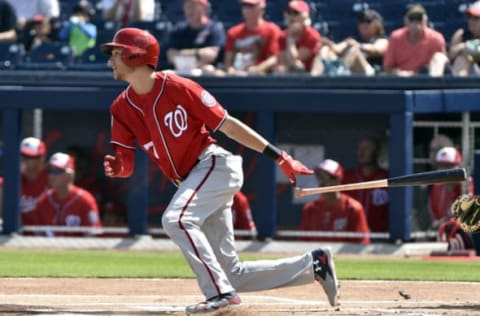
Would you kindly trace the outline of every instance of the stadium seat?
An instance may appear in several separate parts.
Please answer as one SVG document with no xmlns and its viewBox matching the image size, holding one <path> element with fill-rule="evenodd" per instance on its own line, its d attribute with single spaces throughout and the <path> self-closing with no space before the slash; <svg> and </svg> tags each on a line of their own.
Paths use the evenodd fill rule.
<svg viewBox="0 0 480 316">
<path fill-rule="evenodd" d="M 45 43 L 41 45 L 33 48 L 26 55 L 24 61 L 18 64 L 18 67 L 24 69 L 65 69 L 69 66 L 71 62 L 73 57 L 71 48 L 67 45 L 62 43 Z"/>
<path fill-rule="evenodd" d="M 74 58 L 72 63 L 68 67 L 69 69 L 78 70 L 108 70 L 109 66 L 107 65 L 108 61 L 108 57 L 100 50 L 100 45 L 96 45 L 96 46 L 86 50 L 82 55 Z"/>
<path fill-rule="evenodd" d="M 168 20 L 164 19 L 160 19 L 155 21 L 141 21 L 133 22 L 128 25 L 130 27 L 134 27 L 149 31 L 153 35 L 155 36 L 160 43 L 164 43 L 166 41 L 169 32 L 172 28 L 172 23 Z"/>
<path fill-rule="evenodd" d="M 24 50 L 23 45 L 15 43 L 0 43 L 0 69 L 12 69 L 16 67 L 19 62 L 20 62 L 24 55 Z"/>
<path fill-rule="evenodd" d="M 169 1 L 162 1 L 161 11 L 163 16 L 174 24 L 180 21 L 184 20 L 183 5 L 183 1 L 171 0 Z"/>
</svg>

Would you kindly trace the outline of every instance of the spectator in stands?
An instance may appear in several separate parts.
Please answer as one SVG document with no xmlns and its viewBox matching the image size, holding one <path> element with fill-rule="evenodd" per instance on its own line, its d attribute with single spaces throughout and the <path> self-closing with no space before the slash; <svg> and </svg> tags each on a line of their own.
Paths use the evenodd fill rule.
<svg viewBox="0 0 480 316">
<path fill-rule="evenodd" d="M 353 168 L 346 170 L 343 180 L 344 184 L 378 180 L 388 178 L 388 172 L 379 166 L 379 157 L 381 150 L 381 145 L 378 140 L 372 137 L 364 137 L 359 140 L 357 151 L 357 157 L 358 167 Z M 384 232 L 388 231 L 389 225 L 389 198 L 388 189 L 382 188 L 377 188 L 373 189 L 355 190 L 344 192 L 359 201 L 363 206 L 365 211 L 369 227 L 372 232 Z"/>
<path fill-rule="evenodd" d="M 87 191 L 73 184 L 75 176 L 75 165 L 73 157 L 61 152 L 57 152 L 50 157 L 48 164 L 48 178 L 51 188 L 39 197 L 36 212 L 41 225 L 55 226 L 82 227 L 89 227 L 92 229 L 83 234 L 75 233 L 59 233 L 48 231 L 46 235 L 51 236 L 67 235 L 65 236 L 91 235 L 98 234 L 102 226 L 96 201 L 94 197 Z"/>
<path fill-rule="evenodd" d="M 0 42 L 15 42 L 17 39 L 17 33 L 16 29 L 17 23 L 17 19 L 15 11 L 11 4 L 5 0 L 0 0 Z"/>
<path fill-rule="evenodd" d="M 91 4 L 86 0 L 81 0 L 73 7 L 72 14 L 68 22 L 59 32 L 58 36 L 59 40 L 67 42 L 71 48 L 74 56 L 81 56 L 87 49 L 95 46 L 97 31 L 96 25 L 90 22 L 95 13 L 95 10 Z"/>
<path fill-rule="evenodd" d="M 44 44 L 52 42 L 52 26 L 49 19 L 41 15 L 36 15 L 31 21 L 30 27 L 31 28 L 28 34 L 24 34 L 23 43 L 24 41 L 25 50 L 28 52 L 35 48 Z"/>
<path fill-rule="evenodd" d="M 462 182 L 458 182 L 456 183 L 441 183 L 432 185 L 429 196 L 429 209 L 433 228 L 438 228 L 451 214 L 450 207 L 454 200 L 463 193 Z M 455 147 L 442 147 L 436 154 L 436 169 L 440 170 L 463 167 L 463 160 L 461 154 Z M 469 195 L 474 193 L 473 179 L 469 176 L 468 191 Z"/>
<path fill-rule="evenodd" d="M 40 15 L 44 17 L 48 20 L 59 18 L 60 14 L 60 6 L 58 0 L 7 0 L 14 8 L 16 13 L 17 19 L 17 30 L 23 30 L 26 26 L 28 30 L 27 24 L 36 16 Z"/>
<path fill-rule="evenodd" d="M 348 232 L 363 233 L 367 234 L 369 230 L 363 207 L 360 202 L 342 192 L 332 192 L 330 193 L 324 193 L 317 199 L 304 205 L 302 215 L 300 229 L 306 231 L 341 232 Z M 343 167 L 337 162 L 330 159 L 326 159 L 319 164 L 315 170 L 315 174 L 320 185 L 325 186 L 339 185 L 342 181 L 343 175 Z M 360 237 L 307 237 L 302 239 L 307 240 L 332 241 L 355 242 L 367 244 L 371 242 L 367 235 Z"/>
<path fill-rule="evenodd" d="M 310 72 L 312 67 L 315 55 L 319 52 L 321 37 L 318 31 L 311 27 L 310 10 L 308 3 L 302 0 L 294 0 L 289 2 L 284 14 L 287 27 L 282 33 L 279 40 L 280 52 L 278 65 L 276 71 L 280 73 Z"/>
<path fill-rule="evenodd" d="M 263 16 L 265 12 L 266 4 L 266 0 L 240 0 L 242 14 L 245 21 L 230 28 L 227 33 L 227 40 L 225 50 L 224 66 L 227 74 L 237 75 L 260 74 L 270 73 L 274 68 L 277 63 L 279 51 L 278 43 L 278 39 L 281 33 L 280 28 L 274 23 L 265 20 Z"/>
<path fill-rule="evenodd" d="M 466 29 L 462 28 L 458 29 L 454 34 L 451 40 L 449 52 L 449 57 L 452 63 L 452 75 L 457 76 L 480 75 L 480 1 L 477 1 L 469 7 L 468 7 L 465 13 L 468 22 L 468 26 Z"/>
<path fill-rule="evenodd" d="M 225 44 L 225 31 L 221 22 L 213 21 L 208 17 L 208 13 L 210 5 L 209 0 L 183 0 L 183 8 L 186 20 L 177 24 L 169 36 L 168 44 L 167 57 L 169 63 L 175 66 L 176 70 L 187 73 L 191 72 L 192 68 L 211 70 L 211 66 L 216 64 L 219 55 Z M 188 64 L 192 65 L 185 70 L 181 67 L 189 60 L 194 61 Z"/>
<path fill-rule="evenodd" d="M 405 26 L 393 31 L 389 39 L 389 44 L 383 60 L 383 66 L 386 73 L 402 76 L 410 76 L 423 73 L 433 76 L 442 76 L 448 61 L 446 54 L 446 47 L 445 40 L 442 34 L 428 27 L 428 17 L 425 8 L 419 4 L 410 4 L 407 9 L 404 20 Z"/>
<path fill-rule="evenodd" d="M 232 208 L 232 214 L 233 226 L 235 230 L 246 230 L 250 232 L 250 238 L 256 238 L 257 234 L 256 226 L 253 218 L 250 206 L 248 199 L 245 194 L 240 191 L 238 191 L 234 196 Z"/>
<path fill-rule="evenodd" d="M 19 206 L 21 214 L 21 221 L 22 225 L 38 225 L 38 219 L 34 211 L 36 207 L 39 196 L 48 189 L 48 174 L 45 166 L 46 152 L 46 146 L 44 142 L 39 139 L 32 137 L 28 137 L 23 139 L 20 146 L 21 158 L 21 197 Z"/>
<path fill-rule="evenodd" d="M 359 12 L 357 19 L 358 23 L 357 26 L 360 40 L 350 37 L 341 42 L 327 45 L 342 62 L 348 68 L 352 74 L 373 75 L 382 72 L 383 62 L 383 57 L 387 49 L 388 43 L 388 39 L 385 33 L 383 22 L 383 17 L 375 10 L 370 9 Z"/>
<path fill-rule="evenodd" d="M 105 20 L 117 22 L 120 27 L 127 26 L 131 23 L 141 21 L 154 21 L 155 1 L 153 0 L 101 0 L 99 4 L 103 11 L 103 17 Z"/>
</svg>

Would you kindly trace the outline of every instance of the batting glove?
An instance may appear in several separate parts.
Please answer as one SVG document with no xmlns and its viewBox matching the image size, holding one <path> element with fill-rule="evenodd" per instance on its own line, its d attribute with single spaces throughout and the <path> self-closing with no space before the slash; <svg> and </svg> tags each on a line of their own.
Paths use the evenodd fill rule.
<svg viewBox="0 0 480 316">
<path fill-rule="evenodd" d="M 281 156 L 276 159 L 277 164 L 279 165 L 283 173 L 286 175 L 293 186 L 296 186 L 296 175 L 311 175 L 315 172 L 308 168 L 299 161 L 294 159 L 284 151 L 282 151 Z"/>
<path fill-rule="evenodd" d="M 104 167 L 105 175 L 109 177 L 129 177 L 133 172 L 133 153 L 126 153 L 125 157 L 122 151 L 117 151 L 115 156 L 107 155 L 104 157 Z"/>
</svg>

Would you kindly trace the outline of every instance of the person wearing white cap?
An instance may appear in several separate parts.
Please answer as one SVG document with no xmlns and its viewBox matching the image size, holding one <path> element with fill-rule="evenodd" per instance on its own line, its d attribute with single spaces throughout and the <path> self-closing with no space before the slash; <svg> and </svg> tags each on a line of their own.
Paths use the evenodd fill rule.
<svg viewBox="0 0 480 316">
<path fill-rule="evenodd" d="M 455 199 L 462 194 L 462 182 L 456 183 L 441 183 L 432 185 L 429 196 L 429 209 L 433 228 L 437 228 L 451 215 L 450 206 Z M 435 158 L 435 164 L 437 170 L 456 168 L 462 167 L 463 163 L 462 155 L 460 153 L 455 147 L 444 147 L 437 151 Z M 469 177 L 469 182 L 468 193 L 472 195 L 474 191 L 473 184 L 473 180 Z"/>
<path fill-rule="evenodd" d="M 476 1 L 465 10 L 465 15 L 468 24 L 467 28 L 459 28 L 452 37 L 449 50 L 449 57 L 452 63 L 452 74 L 455 76 L 461 76 L 476 75 L 480 74 L 480 1 Z"/>
<path fill-rule="evenodd" d="M 317 199 L 304 205 L 302 213 L 302 217 L 300 229 L 306 231 L 341 232 L 351 232 L 368 234 L 369 230 L 364 209 L 360 202 L 351 197 L 341 192 L 331 192 L 323 194 Z M 336 161 L 330 159 L 326 159 L 319 164 L 315 169 L 315 174 L 320 185 L 323 186 L 329 186 L 341 184 L 344 172 L 342 166 Z M 354 242 L 366 244 L 370 243 L 370 239 L 367 235 L 359 237 L 308 237 L 303 240 Z"/>
<path fill-rule="evenodd" d="M 38 225 L 38 220 L 34 212 L 39 196 L 48 189 L 48 175 L 45 167 L 46 151 L 46 144 L 41 140 L 34 137 L 28 137 L 23 139 L 20 145 L 21 161 L 21 194 L 20 201 L 21 223 L 23 226 L 28 225 Z"/>
<path fill-rule="evenodd" d="M 92 194 L 81 188 L 74 185 L 75 169 L 74 158 L 68 154 L 57 152 L 50 157 L 48 164 L 48 177 L 51 188 L 39 198 L 36 210 L 37 215 L 41 225 L 46 225 L 76 227 L 91 227 L 92 229 L 83 235 L 89 235 L 99 233 L 102 226 L 96 201 Z M 47 232 L 47 235 L 52 236 L 64 235 L 69 236 L 77 236 L 83 234 L 73 233 L 59 233 Z"/>
</svg>

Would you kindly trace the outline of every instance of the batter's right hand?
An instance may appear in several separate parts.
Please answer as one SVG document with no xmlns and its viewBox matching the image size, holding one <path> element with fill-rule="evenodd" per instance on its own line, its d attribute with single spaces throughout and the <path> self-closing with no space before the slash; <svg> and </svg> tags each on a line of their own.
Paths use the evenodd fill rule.
<svg viewBox="0 0 480 316">
<path fill-rule="evenodd" d="M 295 175 L 310 175 L 314 173 L 313 171 L 305 166 L 299 161 L 294 159 L 283 150 L 281 155 L 276 161 L 279 165 L 283 173 L 286 175 L 293 186 L 296 186 L 296 179 Z"/>
<path fill-rule="evenodd" d="M 105 175 L 109 177 L 117 177 L 121 174 L 123 170 L 122 159 L 122 153 L 117 151 L 116 156 L 106 155 L 104 158 L 104 167 Z"/>
</svg>

